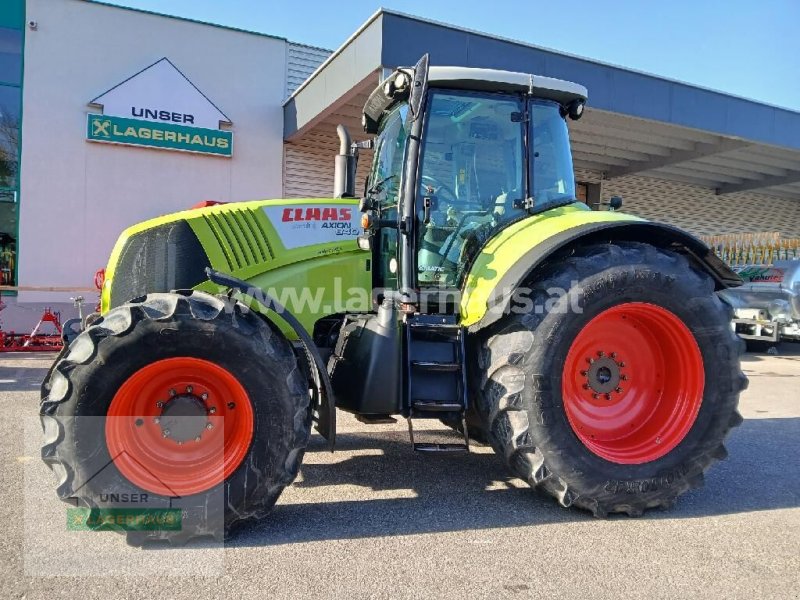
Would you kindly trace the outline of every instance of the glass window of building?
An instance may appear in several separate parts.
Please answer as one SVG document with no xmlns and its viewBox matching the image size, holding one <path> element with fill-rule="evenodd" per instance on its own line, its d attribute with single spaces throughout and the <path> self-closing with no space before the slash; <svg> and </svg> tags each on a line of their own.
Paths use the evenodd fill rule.
<svg viewBox="0 0 800 600">
<path fill-rule="evenodd" d="M 23 71 L 22 67 L 24 32 L 24 0 L 4 0 L 0 5 L 0 285 L 16 286 L 19 191 L 19 171 L 22 85 Z"/>
</svg>

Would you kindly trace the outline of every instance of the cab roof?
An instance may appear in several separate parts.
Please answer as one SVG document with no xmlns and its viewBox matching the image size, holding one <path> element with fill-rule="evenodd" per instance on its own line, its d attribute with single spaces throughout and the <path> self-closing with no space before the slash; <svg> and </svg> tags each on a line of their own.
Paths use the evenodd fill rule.
<svg viewBox="0 0 800 600">
<path fill-rule="evenodd" d="M 536 98 L 553 100 L 565 107 L 575 100 L 586 102 L 588 92 L 584 86 L 563 80 L 524 73 L 484 68 L 431 66 L 428 71 L 428 87 L 464 90 L 476 90 L 490 92 L 525 92 Z M 388 96 L 384 88 L 385 79 L 371 93 L 362 111 L 362 123 L 367 133 L 375 133 L 378 129 L 378 124 L 383 114 L 397 101 L 394 96 Z M 400 68 L 388 77 L 393 77 L 398 71 L 404 73 L 410 82 L 414 77 L 414 68 Z"/>
<path fill-rule="evenodd" d="M 588 96 L 587 90 L 584 86 L 571 82 L 553 78 L 518 72 L 493 69 L 462 67 L 438 66 L 430 66 L 427 84 L 431 87 L 450 88 L 489 91 L 505 91 L 510 92 L 527 91 L 533 96 L 554 100 L 560 103 L 565 104 L 577 99 L 585 101 Z"/>
</svg>

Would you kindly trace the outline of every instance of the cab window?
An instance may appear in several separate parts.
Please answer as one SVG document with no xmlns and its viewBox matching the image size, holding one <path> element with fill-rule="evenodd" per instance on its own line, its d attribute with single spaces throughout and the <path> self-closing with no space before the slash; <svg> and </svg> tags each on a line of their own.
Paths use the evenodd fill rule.
<svg viewBox="0 0 800 600">
<path fill-rule="evenodd" d="M 417 280 L 420 286 L 457 286 L 468 265 L 487 239 L 508 222 L 524 216 L 525 180 L 525 162 L 524 100 L 518 96 L 477 92 L 456 92 L 433 90 L 429 94 L 428 113 L 421 154 L 416 206 L 418 226 Z"/>
</svg>

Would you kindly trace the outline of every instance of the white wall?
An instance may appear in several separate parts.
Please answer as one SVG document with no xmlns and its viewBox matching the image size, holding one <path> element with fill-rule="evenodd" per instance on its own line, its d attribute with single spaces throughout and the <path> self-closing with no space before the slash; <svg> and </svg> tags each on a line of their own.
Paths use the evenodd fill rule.
<svg viewBox="0 0 800 600">
<path fill-rule="evenodd" d="M 27 18 L 38 22 L 38 30 L 26 32 L 20 209 L 19 280 L 20 286 L 91 286 L 94 271 L 103 266 L 120 231 L 135 222 L 188 207 L 201 200 L 236 201 L 280 196 L 282 192 L 283 119 L 281 103 L 285 96 L 286 41 L 75 0 L 28 0 Z M 85 136 L 89 101 L 165 55 L 233 121 L 234 153 L 233 159 L 87 142 Z M 18 302 L 61 302 L 71 295 L 21 291 Z"/>
</svg>

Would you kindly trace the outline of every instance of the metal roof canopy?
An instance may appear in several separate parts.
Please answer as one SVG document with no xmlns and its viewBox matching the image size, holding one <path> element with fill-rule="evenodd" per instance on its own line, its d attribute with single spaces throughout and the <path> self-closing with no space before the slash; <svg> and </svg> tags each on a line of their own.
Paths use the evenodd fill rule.
<svg viewBox="0 0 800 600">
<path fill-rule="evenodd" d="M 757 191 L 775 196 L 800 199 L 800 113 L 730 95 L 522 43 L 381 9 L 350 37 L 284 104 L 284 137 L 290 143 L 309 136 L 329 136 L 337 123 L 343 123 L 359 138 L 362 103 L 389 68 L 413 65 L 423 53 L 429 53 L 433 65 L 501 69 L 563 79 L 587 86 L 589 93 L 588 111 L 582 120 L 570 123 L 575 167 L 603 172 L 608 180 L 634 174 L 674 180 L 714 189 L 721 194 L 743 191 Z"/>
</svg>

